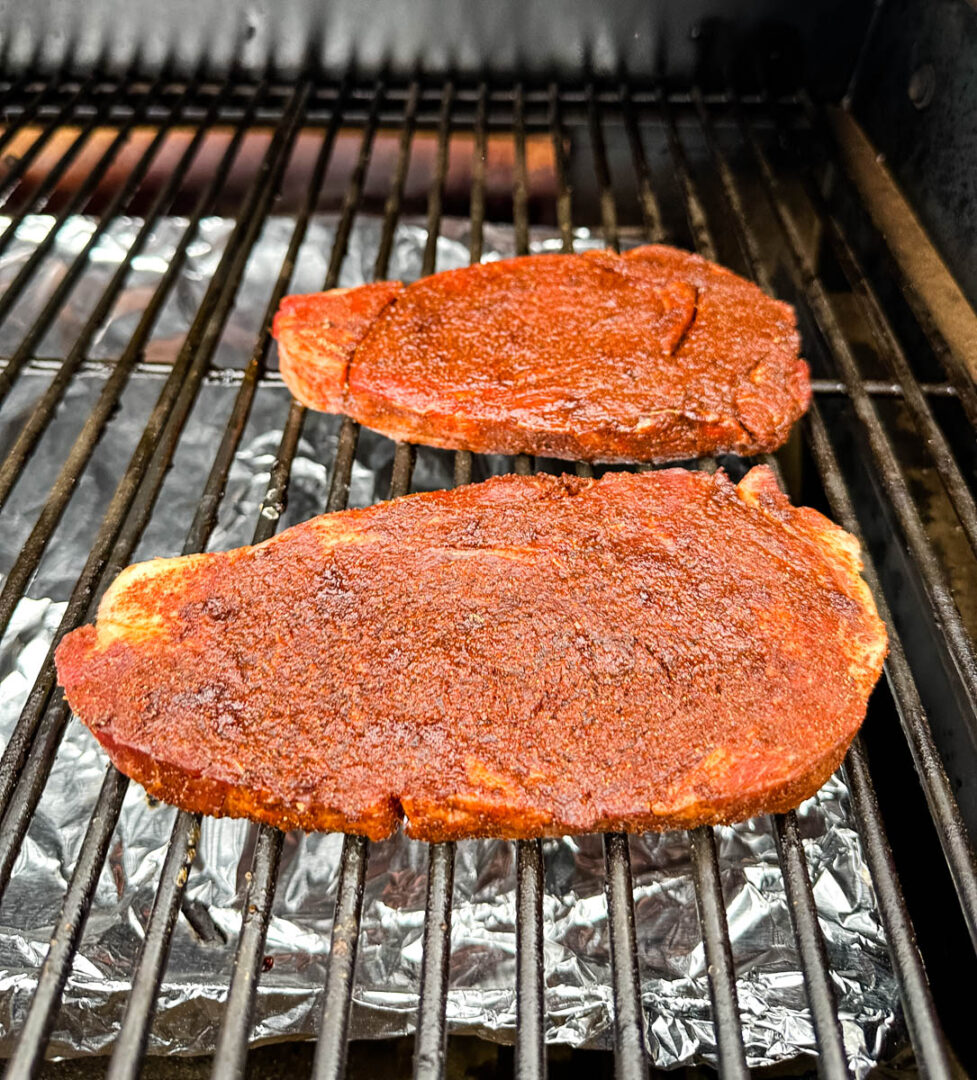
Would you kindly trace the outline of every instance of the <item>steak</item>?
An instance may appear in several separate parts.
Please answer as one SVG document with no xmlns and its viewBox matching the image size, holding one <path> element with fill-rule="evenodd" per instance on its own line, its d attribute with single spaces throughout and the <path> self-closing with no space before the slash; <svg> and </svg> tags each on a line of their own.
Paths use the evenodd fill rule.
<svg viewBox="0 0 977 1080">
<path fill-rule="evenodd" d="M 143 563 L 124 570 L 101 601 L 97 622 L 68 634 L 57 649 L 57 669 L 70 703 L 119 768 L 157 797 L 189 810 L 312 830 L 344 830 L 382 839 L 405 817 L 409 835 L 431 841 L 474 836 L 525 837 L 607 830 L 657 830 L 739 820 L 763 811 L 786 811 L 814 793 L 842 761 L 882 667 L 887 638 L 862 577 L 857 541 L 811 509 L 793 508 L 765 467 L 755 468 L 736 486 L 722 474 L 673 470 L 602 477 L 513 476 L 315 518 L 254 547 Z"/>
<path fill-rule="evenodd" d="M 274 322 L 282 376 L 297 400 L 314 409 L 344 413 L 391 438 L 451 449 L 601 461 L 671 461 L 724 452 L 754 454 L 777 449 L 810 402 L 808 367 L 798 356 L 799 342 L 792 309 L 731 272 L 696 255 L 663 246 L 645 246 L 620 255 L 607 252 L 513 258 L 435 274 L 407 286 L 389 281 L 283 300 Z"/>
</svg>

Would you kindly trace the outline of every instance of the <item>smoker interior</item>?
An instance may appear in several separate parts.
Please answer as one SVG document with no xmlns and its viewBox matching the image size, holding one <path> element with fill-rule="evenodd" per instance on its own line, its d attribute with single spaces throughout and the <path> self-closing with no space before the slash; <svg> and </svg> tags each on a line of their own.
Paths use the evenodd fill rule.
<svg viewBox="0 0 977 1080">
<path fill-rule="evenodd" d="M 37 380 L 37 403 L 0 461 L 0 512 L 11 513 L 32 474 L 32 460 L 74 379 L 96 379 L 102 387 L 0 592 L 0 624 L 7 627 L 130 380 L 156 379 L 160 396 L 99 520 L 57 636 L 91 618 L 99 598 L 164 506 L 158 499 L 169 468 L 191 428 L 200 387 L 217 386 L 228 398 L 226 427 L 186 535 L 185 552 L 204 549 L 257 392 L 279 393 L 284 431 L 254 530 L 255 541 L 273 534 L 288 496 L 290 470 L 306 417 L 279 379 L 267 330 L 313 213 L 335 211 L 340 223 L 322 287 L 334 286 L 356 215 L 381 215 L 384 229 L 375 271 L 382 276 L 398 219 L 422 214 L 430 228 L 423 272 L 435 271 L 438 229 L 446 215 L 471 219 L 471 260 L 479 260 L 485 221 L 511 221 L 519 250 L 527 250 L 532 225 L 554 226 L 570 251 L 575 227 L 589 226 L 613 249 L 625 236 L 674 243 L 720 261 L 795 305 L 816 388 L 812 409 L 773 465 L 794 500 L 820 508 L 864 540 L 867 579 L 891 633 L 891 654 L 864 728 L 844 766 L 892 957 L 915 1062 L 930 1077 L 977 1066 L 967 993 L 976 976 L 977 882 L 970 840 L 977 832 L 975 607 L 969 598 L 977 525 L 973 491 L 977 397 L 970 376 L 888 247 L 842 163 L 833 114 L 802 91 L 783 96 L 661 92 L 644 85 L 354 80 L 245 83 L 64 77 L 40 81 L 27 74 L 4 85 L 2 252 L 27 214 L 46 212 L 58 226 L 79 212 L 95 216 L 100 227 L 123 213 L 146 221 L 64 361 L 38 356 L 38 345 L 85 273 L 90 244 L 59 281 L 42 276 L 50 241 L 43 241 L 0 298 L 0 320 L 31 290 L 46 289 L 44 306 L 0 371 L 0 403 L 18 381 Z M 153 323 L 174 279 L 165 274 L 117 361 L 90 360 L 87 353 L 154 221 L 174 213 L 187 217 L 186 242 L 208 214 L 233 216 L 236 224 L 172 365 L 152 362 Z M 37 1075 L 129 781 L 109 767 L 6 1076 Z M 49 655 L 0 763 L 0 891 L 5 891 L 68 721 Z M 185 812 L 177 817 L 108 1075 L 138 1076 L 173 927 L 193 864 L 199 821 Z M 257 828 L 241 933 L 213 1069 L 215 1078 L 243 1076 L 283 836 Z M 788 813 L 774 822 L 823 1077 L 848 1074 L 830 970 L 796 818 Z M 604 846 L 613 974 L 615 1076 L 632 1078 L 648 1073 L 628 838 L 608 834 Z M 344 1075 L 368 842 L 345 837 L 314 1076 Z M 444 1076 L 454 847 L 431 845 L 414 1066 L 416 1076 Z M 703 827 L 690 835 L 698 912 L 707 962 L 721 1073 L 747 1075 L 714 833 Z M 543 852 L 540 842 L 517 846 L 517 1035 L 510 1062 L 522 1078 L 545 1076 L 541 919 Z M 294 219 L 292 238 L 245 367 L 224 369 L 214 360 L 254 242 L 272 212 Z M 328 512 L 346 505 L 359 430 L 345 418 L 329 473 Z M 399 444 L 392 453 L 388 495 L 408 493 L 418 449 Z M 462 451 L 454 457 L 455 482 L 466 483 L 479 463 Z M 511 462 L 517 473 L 556 466 L 522 457 Z M 750 463 L 728 458 L 721 462 L 736 476 Z"/>
</svg>

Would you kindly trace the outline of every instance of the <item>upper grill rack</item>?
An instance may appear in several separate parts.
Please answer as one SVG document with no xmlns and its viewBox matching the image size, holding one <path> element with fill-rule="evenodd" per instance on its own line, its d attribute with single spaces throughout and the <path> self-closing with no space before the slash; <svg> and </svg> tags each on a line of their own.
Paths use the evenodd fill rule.
<svg viewBox="0 0 977 1080">
<path fill-rule="evenodd" d="M 796 304 L 815 365 L 815 403 L 801 427 L 816 494 L 848 530 L 867 537 L 867 554 L 885 554 L 855 476 L 839 464 L 839 414 L 876 479 L 884 514 L 897 525 L 955 682 L 974 722 L 977 670 L 972 641 L 879 403 L 894 400 L 904 407 L 970 546 L 977 549 L 977 512 L 961 447 L 938 407 L 956 405 L 972 438 L 977 406 L 973 383 L 875 234 L 871 237 L 937 363 L 922 374 L 910 362 L 902 320 L 881 297 L 812 160 L 838 161 L 823 112 L 803 95 L 787 100 L 661 94 L 654 89 L 454 85 L 271 85 L 89 81 L 9 84 L 5 92 L 9 125 L 0 135 L 4 152 L 31 138 L 0 179 L 7 224 L 0 227 L 0 255 L 30 212 L 53 214 L 55 226 L 0 297 L 0 322 L 32 284 L 62 222 L 81 211 L 98 215 L 97 228 L 0 371 L 0 403 L 19 379 L 37 371 L 54 376 L 0 465 L 0 510 L 5 506 L 72 380 L 85 376 L 104 380 L 97 402 L 75 439 L 31 533 L 0 591 L 0 628 L 6 627 L 130 378 L 150 376 L 164 380 L 160 395 L 111 501 L 54 639 L 92 616 L 102 591 L 129 560 L 149 520 L 198 392 L 209 379 L 229 385 L 235 399 L 183 551 L 204 549 L 258 388 L 282 383 L 267 367 L 270 318 L 288 287 L 342 131 L 355 127 L 361 139 L 338 204 L 339 222 L 322 287 L 335 286 L 354 219 L 362 211 L 377 132 L 395 130 L 398 145 L 382 204 L 383 232 L 373 272 L 385 276 L 396 225 L 413 197 L 407 181 L 418 131 L 437 136 L 429 184 L 421 202 L 429 226 L 422 273 L 434 272 L 439 224 L 459 195 L 448 184 L 451 141 L 462 131 L 474 141 L 462 210 L 471 222 L 470 260 L 480 260 L 489 197 L 484 155 L 490 137 L 510 136 L 514 150 L 509 208 L 520 253 L 528 251 L 531 220 L 555 221 L 565 250 L 572 250 L 575 224 L 595 226 L 612 249 L 632 224 L 649 240 L 683 243 L 730 264 Z M 977 945 L 977 873 L 964 822 L 939 756 L 923 702 L 935 699 L 901 637 L 903 604 L 882 561 L 868 557 L 865 573 L 891 634 L 887 681 L 971 939 Z M 950 1077 L 949 1056 L 887 838 L 862 741 L 857 739 L 844 766 L 917 1058 L 927 1076 Z M 108 768 L 7 1076 L 37 1075 L 129 781 Z M 0 762 L 0 893 L 5 890 L 70 714 L 55 686 L 53 646 Z M 198 835 L 199 818 L 178 814 L 108 1074 L 114 1080 L 137 1076 Z M 321 129 L 309 177 L 290 210 L 296 223 L 250 357 L 242 370 L 224 372 L 212 361 L 260 228 L 278 203 L 301 137 L 311 127 Z M 214 1065 L 217 1078 L 242 1077 L 283 835 L 263 827 L 257 834 L 240 938 Z M 827 957 L 796 818 L 777 817 L 776 835 L 824 1077 L 848 1075 Z M 615 1013 L 616 1074 L 624 1079 L 647 1074 L 628 840 L 611 834 L 604 843 Z M 369 844 L 345 837 L 314 1076 L 343 1075 Z M 697 828 L 691 838 L 695 885 L 723 1075 L 747 1076 L 732 959 L 713 831 Z M 414 1075 L 433 1078 L 444 1074 L 454 846 L 431 846 Z M 517 844 L 517 1075 L 545 1076 L 542 931 L 543 853 L 539 841 Z M 173 365 L 146 364 L 142 354 L 203 216 L 223 211 L 236 224 Z M 118 361 L 89 361 L 88 352 L 153 224 L 178 207 L 190 223 Z M 125 212 L 145 221 L 63 361 L 35 356 L 109 220 Z M 856 344 L 802 232 L 812 221 L 866 314 L 877 370 L 864 370 L 863 348 Z M 255 542 L 273 534 L 283 509 L 306 410 L 292 402 L 255 529 Z M 345 507 L 357 444 L 358 425 L 346 418 L 340 430 L 326 510 Z M 551 146 L 555 189 L 547 206 L 533 192 L 527 166 L 527 140 L 544 135 Z M 230 131 L 207 180 L 185 193 L 195 160 L 218 125 Z M 230 199 L 242 149 L 255 130 L 274 125 L 244 188 Z M 179 125 L 193 132 L 164 180 L 149 183 L 168 136 Z M 389 495 L 410 490 L 414 451 L 397 445 Z M 649 133 L 664 137 L 671 188 L 663 192 L 646 150 Z M 137 129 L 152 132 L 120 182 L 110 182 Z M 455 454 L 455 483 L 471 480 L 472 456 Z M 702 151 L 716 183 L 706 186 L 692 151 Z M 531 459 L 519 457 L 514 470 L 531 472 Z"/>
</svg>

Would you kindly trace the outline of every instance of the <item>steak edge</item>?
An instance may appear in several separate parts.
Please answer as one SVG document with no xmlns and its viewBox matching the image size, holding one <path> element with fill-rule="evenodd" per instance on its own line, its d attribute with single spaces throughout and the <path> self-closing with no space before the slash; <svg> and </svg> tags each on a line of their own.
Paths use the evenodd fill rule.
<svg viewBox="0 0 977 1080">
<path fill-rule="evenodd" d="M 841 763 L 882 667 L 887 638 L 863 579 L 857 541 L 815 511 L 791 506 L 766 467 L 755 468 L 736 486 L 724 476 L 677 469 L 645 474 L 611 473 L 598 481 L 566 476 L 508 477 L 312 519 L 254 547 L 141 563 L 122 572 L 100 603 L 97 623 L 69 633 L 56 649 L 57 670 L 69 702 L 119 768 L 155 796 L 190 811 L 252 818 L 284 829 L 342 830 L 382 839 L 405 817 L 409 835 L 431 841 L 472 836 L 525 837 L 609 830 L 644 831 L 737 821 L 762 812 L 787 811 L 815 792 Z"/>
<path fill-rule="evenodd" d="M 274 321 L 282 377 L 300 403 L 325 412 L 341 412 L 392 438 L 450 449 L 603 461 L 673 461 L 724 452 L 754 454 L 776 450 L 810 403 L 808 367 L 801 358 L 793 310 L 735 274 L 696 255 L 665 246 L 645 246 L 623 253 L 546 254 L 490 262 L 435 274 L 408 285 L 386 282 L 283 299 Z"/>
</svg>

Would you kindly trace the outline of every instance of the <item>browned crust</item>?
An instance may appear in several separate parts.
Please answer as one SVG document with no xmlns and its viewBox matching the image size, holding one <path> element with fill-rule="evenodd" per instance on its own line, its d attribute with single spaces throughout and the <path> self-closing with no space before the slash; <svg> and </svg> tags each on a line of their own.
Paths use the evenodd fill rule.
<svg viewBox="0 0 977 1080">
<path fill-rule="evenodd" d="M 853 717 L 851 734 L 846 734 L 830 753 L 789 777 L 778 777 L 773 784 L 744 788 L 734 796 L 718 800 L 697 801 L 670 812 L 637 811 L 625 817 L 598 816 L 570 821 L 526 808 L 502 803 L 497 807 L 467 805 L 464 796 L 436 800 L 411 798 L 379 800 L 353 817 L 342 807 L 312 806 L 300 810 L 267 792 L 256 793 L 248 788 L 190 773 L 185 768 L 161 762 L 134 747 L 116 743 L 105 728 L 93 732 L 113 764 L 122 773 L 139 783 L 151 796 L 190 812 L 216 817 L 244 818 L 283 830 L 298 829 L 311 832 L 346 832 L 376 841 L 389 837 L 403 820 L 406 833 L 413 839 L 433 843 L 474 838 L 527 839 L 613 831 L 633 833 L 658 832 L 707 825 L 733 824 L 761 814 L 788 812 L 818 791 L 842 763 L 862 717 Z"/>
<path fill-rule="evenodd" d="M 853 538 L 811 509 L 793 508 L 765 467 L 752 470 L 735 488 L 720 474 L 713 478 L 678 470 L 641 476 L 611 473 L 601 481 L 548 477 L 503 477 L 465 489 L 409 497 L 366 510 L 324 516 L 281 534 L 256 548 L 140 564 L 123 572 L 101 602 L 97 627 L 84 627 L 66 636 L 57 650 L 57 669 L 71 707 L 87 722 L 115 765 L 157 797 L 191 811 L 249 818 L 279 827 L 355 832 L 377 840 L 390 834 L 405 816 L 409 835 L 431 842 L 479 835 L 518 838 L 609 830 L 644 831 L 733 822 L 759 813 L 786 811 L 814 793 L 838 766 L 864 715 L 866 701 L 880 673 L 886 649 L 886 635 L 861 575 L 858 547 Z M 523 781 L 470 768 L 465 776 L 447 771 L 434 796 L 424 785 L 390 790 L 362 781 L 371 771 L 368 758 L 360 770 L 361 780 L 327 797 L 310 797 L 289 780 L 274 790 L 215 773 L 187 732 L 210 718 L 183 712 L 185 732 L 152 753 L 133 738 L 117 738 L 117 719 L 123 710 L 143 709 L 142 695 L 155 693 L 153 684 L 121 689 L 135 659 L 155 655 L 157 636 L 186 632 L 186 649 L 197 649 L 192 610 L 209 605 L 223 574 L 236 575 L 235 562 L 261 551 L 292 559 L 297 567 L 322 563 L 334 546 L 372 544 L 389 518 L 398 541 L 410 527 L 426 537 L 458 503 L 470 508 L 475 520 L 497 507 L 513 507 L 510 527 L 521 536 L 520 514 L 532 519 L 535 504 L 606 491 L 605 499 L 632 499 L 661 485 L 674 487 L 670 497 L 707 498 L 709 513 L 726 513 L 729 498 L 756 516 L 757 528 L 775 544 L 774 562 L 790 550 L 799 570 L 812 571 L 831 603 L 811 600 L 821 617 L 845 627 L 844 653 L 802 657 L 796 677 L 831 681 L 845 688 L 841 698 L 827 697 L 824 714 L 804 721 L 834 734 L 788 767 L 780 756 L 761 751 L 730 760 L 721 753 L 689 758 L 692 766 L 675 780 L 649 785 L 646 777 L 635 776 L 633 796 L 614 813 L 603 811 L 600 801 L 546 806 Z M 770 595 L 770 617 L 778 618 L 780 600 Z M 757 685 L 758 715 L 769 709 Z M 347 679 L 356 681 L 354 650 Z M 290 761 L 291 746 L 282 745 L 282 761 Z M 789 638 L 795 629 L 786 624 L 782 632 Z"/>
<path fill-rule="evenodd" d="M 442 273 L 405 288 L 398 282 L 389 294 L 378 290 L 388 282 L 285 300 L 274 327 L 284 380 L 301 403 L 326 412 L 340 412 L 392 438 L 451 450 L 544 456 L 601 462 L 672 461 L 725 452 L 749 455 L 774 451 L 785 442 L 794 423 L 810 405 L 808 365 L 798 357 L 799 342 L 792 310 L 731 272 L 695 255 L 662 245 L 648 245 L 617 256 L 603 251 L 576 256 L 531 256 Z M 689 326 L 670 344 L 692 371 L 708 372 L 718 399 L 710 403 L 673 397 L 659 402 L 650 388 L 641 422 L 622 423 L 601 407 L 607 388 L 597 384 L 580 386 L 573 414 L 557 419 L 548 408 L 544 413 L 485 405 L 478 397 L 461 405 L 448 394 L 439 394 L 437 375 L 433 371 L 420 398 L 394 374 L 379 375 L 375 358 L 393 356 L 412 339 L 397 323 L 399 305 L 422 288 L 475 289 L 479 274 L 526 274 L 550 259 L 636 263 L 648 262 L 659 275 L 671 275 L 675 287 L 694 281 L 702 309 L 693 321 L 714 324 L 704 345 L 700 328 Z M 716 361 L 755 348 L 747 367 L 728 372 Z M 363 293 L 355 314 L 347 309 Z"/>
</svg>

